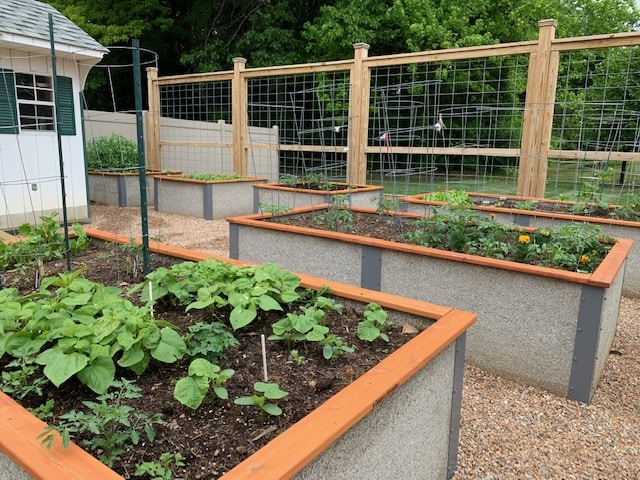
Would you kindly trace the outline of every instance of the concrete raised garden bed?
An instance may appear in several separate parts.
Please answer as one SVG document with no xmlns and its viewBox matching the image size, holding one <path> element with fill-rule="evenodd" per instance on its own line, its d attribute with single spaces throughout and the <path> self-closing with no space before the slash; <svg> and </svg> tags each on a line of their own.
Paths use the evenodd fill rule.
<svg viewBox="0 0 640 480">
<path fill-rule="evenodd" d="M 89 193 L 90 201 L 100 204 L 109 205 L 113 205 L 121 207 L 140 207 L 140 179 L 138 173 L 129 172 L 129 173 L 101 171 L 88 171 Z M 147 202 L 149 205 L 153 204 L 154 198 L 154 182 L 152 176 L 159 173 L 158 171 L 148 171 L 146 174 Z M 165 175 L 177 175 L 182 173 L 176 170 L 162 173 Z"/>
<path fill-rule="evenodd" d="M 640 297 L 640 222 L 619 219 L 598 217 L 582 214 L 564 213 L 500 207 L 500 202 L 506 199 L 513 201 L 529 201 L 534 203 L 544 203 L 565 211 L 576 203 L 530 197 L 524 197 L 466 192 L 475 204 L 470 207 L 485 216 L 494 215 L 495 220 L 504 223 L 512 223 L 536 228 L 547 227 L 558 227 L 569 222 L 587 222 L 600 225 L 606 235 L 617 238 L 626 238 L 634 241 L 627 263 L 623 286 L 623 294 L 632 297 Z M 426 215 L 431 213 L 434 207 L 444 207 L 447 203 L 424 200 L 425 193 L 403 197 L 401 202 L 402 210 Z"/>
<path fill-rule="evenodd" d="M 540 387 L 560 396 L 588 403 L 597 385 L 615 333 L 626 259 L 633 241 L 620 238 L 597 269 L 592 274 L 583 274 L 411 245 L 344 233 L 286 225 L 286 214 L 276 222 L 267 217 L 255 214 L 230 218 L 230 257 L 253 262 L 272 261 L 287 269 L 411 298 L 447 305 L 477 313 L 478 321 L 469 332 L 466 358 L 472 363 L 486 370 L 524 384 Z M 321 211 L 322 207 L 297 209 L 294 213 Z M 375 213 L 373 208 L 352 210 Z"/>
<path fill-rule="evenodd" d="M 184 178 L 180 176 L 153 175 L 155 187 L 154 194 L 154 205 L 156 211 L 178 214 L 203 218 L 207 220 L 221 219 L 229 216 L 246 214 L 253 211 L 253 197 L 252 186 L 256 184 L 265 183 L 268 179 L 253 177 L 246 177 L 230 180 L 199 180 Z"/>
<path fill-rule="evenodd" d="M 424 330 L 406 344 L 284 432 L 221 478 L 225 480 L 256 478 L 268 479 L 301 478 L 343 479 L 361 478 L 378 479 L 397 478 L 443 479 L 452 477 L 456 463 L 466 331 L 476 319 L 472 313 L 341 284 L 300 274 L 304 286 L 314 288 L 329 287 L 335 295 L 349 302 L 375 302 L 384 307 L 392 319 L 420 324 Z M 98 480 L 121 478 L 74 444 L 65 450 L 58 442 L 48 451 L 36 438 L 45 425 L 4 394 L 0 394 L 0 480 L 14 480 L 24 473 L 38 479 L 71 479 Z M 153 243 L 153 251 L 197 262 L 212 255 Z M 88 236 L 127 244 L 130 238 L 87 228 Z M 236 264 L 243 263 L 221 258 Z"/>
<path fill-rule="evenodd" d="M 345 196 L 347 206 L 377 207 L 383 197 L 384 187 L 380 186 L 358 185 L 353 185 L 333 181 L 331 190 L 316 189 L 302 183 L 294 187 L 276 183 L 260 184 L 254 185 L 254 208 L 253 213 L 260 213 L 260 204 L 273 205 L 285 209 L 292 209 L 304 206 L 313 206 L 329 202 L 333 195 Z"/>
</svg>

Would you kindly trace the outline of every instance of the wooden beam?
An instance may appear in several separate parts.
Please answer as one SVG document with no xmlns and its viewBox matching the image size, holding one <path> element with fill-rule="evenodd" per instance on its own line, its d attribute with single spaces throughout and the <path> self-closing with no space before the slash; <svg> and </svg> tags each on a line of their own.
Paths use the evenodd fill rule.
<svg viewBox="0 0 640 480">
<path fill-rule="evenodd" d="M 518 174 L 517 195 L 541 198 L 545 195 L 548 155 L 554 106 L 559 56 L 558 52 L 551 52 L 551 45 L 554 38 L 557 25 L 556 20 L 544 20 L 539 22 L 540 28 L 538 47 L 537 51 L 531 54 L 528 75 L 521 145 L 521 153 Z"/>
<path fill-rule="evenodd" d="M 156 67 L 146 67 L 147 76 L 148 96 L 148 109 L 146 127 L 146 146 L 147 162 L 148 168 L 156 170 L 161 170 L 160 144 L 160 111 L 159 88 L 157 82 L 158 76 Z"/>
<path fill-rule="evenodd" d="M 366 181 L 366 174 L 367 160 L 365 151 L 367 144 L 369 113 L 370 85 L 370 69 L 363 64 L 363 60 L 367 58 L 369 45 L 365 43 L 354 43 L 355 56 L 350 75 L 349 114 L 349 139 L 347 157 L 347 167 L 346 182 L 363 185 Z"/>
<path fill-rule="evenodd" d="M 233 168 L 234 172 L 242 176 L 247 175 L 247 151 L 246 147 L 248 118 L 247 107 L 247 79 L 242 75 L 246 64 L 247 60 L 241 57 L 237 57 L 233 59 L 234 65 L 234 70 L 232 88 L 232 144 Z"/>
</svg>

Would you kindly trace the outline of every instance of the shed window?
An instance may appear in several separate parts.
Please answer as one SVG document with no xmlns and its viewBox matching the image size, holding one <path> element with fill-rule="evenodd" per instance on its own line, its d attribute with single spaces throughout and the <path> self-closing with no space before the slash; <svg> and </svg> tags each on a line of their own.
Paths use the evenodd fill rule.
<svg viewBox="0 0 640 480">
<path fill-rule="evenodd" d="M 56 131 L 56 111 L 55 107 L 53 77 L 27 73 L 14 72 L 7 69 L 0 69 L 0 134 L 18 133 L 18 128 L 23 131 Z M 57 97 L 59 118 L 57 123 L 61 135 L 76 135 L 73 95 L 73 83 L 71 78 L 59 76 L 57 79 L 58 93 Z"/>
<path fill-rule="evenodd" d="M 52 77 L 20 73 L 16 73 L 15 78 L 19 112 L 20 126 L 22 130 L 55 130 L 55 106 L 53 98 L 53 88 Z"/>
</svg>

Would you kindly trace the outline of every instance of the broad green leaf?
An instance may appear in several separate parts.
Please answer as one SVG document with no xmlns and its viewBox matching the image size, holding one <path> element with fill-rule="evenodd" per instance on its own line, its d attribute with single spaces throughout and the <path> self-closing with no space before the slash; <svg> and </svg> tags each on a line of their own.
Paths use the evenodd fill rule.
<svg viewBox="0 0 640 480">
<path fill-rule="evenodd" d="M 265 403 L 262 407 L 263 410 L 270 415 L 274 416 L 278 416 L 282 414 L 282 412 L 281 408 L 274 404 L 269 403 Z"/>
<path fill-rule="evenodd" d="M 215 386 L 214 385 L 213 390 L 216 396 L 221 399 L 226 400 L 228 399 L 228 392 L 226 388 L 219 386 Z"/>
<path fill-rule="evenodd" d="M 60 302 L 67 306 L 78 306 L 87 304 L 91 300 L 92 294 L 91 292 L 87 292 L 83 293 L 78 293 L 70 294 L 62 299 Z"/>
<path fill-rule="evenodd" d="M 111 334 L 120 326 L 120 322 L 116 319 L 107 317 L 100 317 L 94 321 L 92 327 L 94 336 L 93 340 L 98 343 Z"/>
<path fill-rule="evenodd" d="M 282 310 L 281 305 L 274 299 L 268 295 L 262 295 L 259 300 L 259 307 L 264 311 L 278 310 Z"/>
<path fill-rule="evenodd" d="M 18 332 L 7 336 L 4 346 L 4 350 L 12 356 L 19 358 L 27 357 L 38 353 L 45 344 L 47 340 L 39 338 L 33 339 L 31 334 L 27 332 Z"/>
<path fill-rule="evenodd" d="M 79 380 L 90 388 L 90 389 L 99 394 L 105 393 L 115 378 L 115 366 L 111 357 L 106 356 L 102 356 L 95 359 L 77 374 Z"/>
<path fill-rule="evenodd" d="M 193 360 L 189 366 L 188 371 L 189 376 L 199 376 L 204 377 L 211 378 L 220 371 L 220 367 L 211 363 L 207 360 L 203 358 L 198 358 Z"/>
<path fill-rule="evenodd" d="M 380 333 L 379 329 L 363 323 L 360 323 L 357 328 L 357 334 L 360 339 L 371 342 L 375 341 L 378 337 Z"/>
<path fill-rule="evenodd" d="M 236 330 L 250 324 L 257 316 L 257 311 L 255 306 L 248 308 L 243 308 L 238 306 L 234 308 L 231 312 L 230 317 L 230 322 L 233 329 Z"/>
<path fill-rule="evenodd" d="M 258 405 L 258 403 L 254 397 L 250 396 L 244 396 L 242 397 L 236 398 L 234 401 L 235 404 L 240 405 Z"/>
<path fill-rule="evenodd" d="M 145 355 L 143 349 L 136 345 L 124 351 L 121 357 L 118 361 L 118 365 L 125 367 L 130 367 L 142 361 Z"/>
<path fill-rule="evenodd" d="M 151 354 L 153 358 L 166 363 L 172 363 L 183 357 L 187 350 L 185 343 L 181 336 L 172 329 L 166 327 L 161 330 L 160 336 L 160 340 L 156 348 L 152 350 Z"/>
<path fill-rule="evenodd" d="M 208 391 L 208 383 L 205 389 L 202 384 L 191 377 L 185 377 L 177 381 L 174 390 L 174 396 L 178 401 L 186 406 L 195 410 L 201 405 Z"/>
<path fill-rule="evenodd" d="M 43 372 L 48 379 L 57 387 L 87 366 L 88 360 L 87 356 L 76 352 L 65 354 L 59 349 L 54 348 L 46 351 L 39 355 L 36 359 L 37 363 L 45 365 Z"/>
</svg>

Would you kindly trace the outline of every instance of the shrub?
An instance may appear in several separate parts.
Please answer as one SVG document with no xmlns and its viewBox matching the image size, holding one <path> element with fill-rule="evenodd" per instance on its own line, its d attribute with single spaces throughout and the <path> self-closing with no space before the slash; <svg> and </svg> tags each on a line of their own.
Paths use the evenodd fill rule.
<svg viewBox="0 0 640 480">
<path fill-rule="evenodd" d="M 87 143 L 86 154 L 88 170 L 94 170 L 111 171 L 138 168 L 137 147 L 136 143 L 120 134 L 115 133 L 109 136 L 101 136 L 93 138 Z"/>
</svg>

